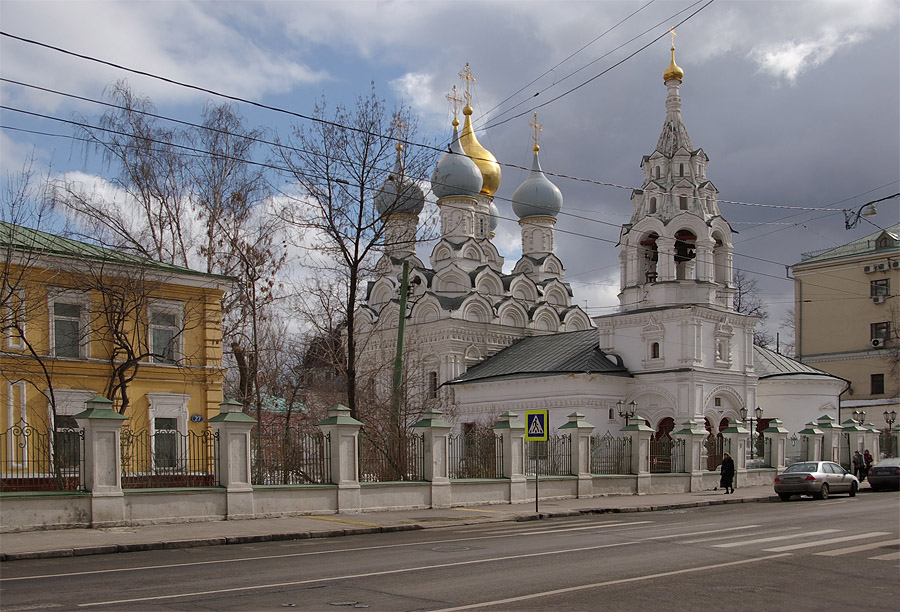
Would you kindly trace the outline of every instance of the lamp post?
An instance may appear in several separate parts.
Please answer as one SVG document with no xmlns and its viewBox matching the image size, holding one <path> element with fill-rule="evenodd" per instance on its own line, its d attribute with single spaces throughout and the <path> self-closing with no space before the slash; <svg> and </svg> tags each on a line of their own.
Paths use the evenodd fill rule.
<svg viewBox="0 0 900 612">
<path fill-rule="evenodd" d="M 858 224 L 861 217 L 874 217 L 879 213 L 873 204 L 886 200 L 898 197 L 900 192 L 880 199 L 868 202 L 859 207 L 856 211 L 850 210 L 844 210 L 845 222 L 845 229 L 849 230 L 854 228 Z"/>
<path fill-rule="evenodd" d="M 617 405 L 618 414 L 620 418 L 625 418 L 626 424 L 626 428 L 629 424 L 629 420 L 635 416 L 636 408 L 636 401 L 633 400 L 627 404 L 622 401 L 617 402 L 616 407 Z"/>
<path fill-rule="evenodd" d="M 892 427 L 896 420 L 897 412 L 894 410 L 889 411 L 885 410 L 882 414 L 887 425 L 886 432 L 886 441 L 889 446 L 888 450 L 889 456 L 893 456 L 897 453 L 894 452 L 893 436 L 891 433 Z"/>
<path fill-rule="evenodd" d="M 759 406 L 754 410 L 755 420 L 752 415 L 748 417 L 748 411 L 746 407 L 742 407 L 739 411 L 743 422 L 749 421 L 750 425 L 750 459 L 754 459 L 755 445 L 755 437 L 756 433 L 754 429 L 754 420 L 758 427 L 763 411 Z"/>
<path fill-rule="evenodd" d="M 866 416 L 866 412 L 857 410 L 852 412 L 854 419 L 858 422 L 859 426 L 863 426 Z"/>
</svg>

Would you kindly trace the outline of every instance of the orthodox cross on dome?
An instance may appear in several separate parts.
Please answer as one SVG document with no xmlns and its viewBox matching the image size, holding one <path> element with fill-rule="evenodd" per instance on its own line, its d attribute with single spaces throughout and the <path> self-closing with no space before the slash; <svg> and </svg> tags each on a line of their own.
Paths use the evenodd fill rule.
<svg viewBox="0 0 900 612">
<path fill-rule="evenodd" d="M 453 85 L 451 93 L 446 94 L 446 99 L 452 103 L 453 113 L 454 120 L 453 118 L 454 125 L 458 125 L 458 106 L 462 101 L 458 94 L 458 89 L 456 85 Z"/>
<path fill-rule="evenodd" d="M 533 149 L 536 153 L 539 149 L 539 133 L 542 131 L 543 127 L 542 125 L 538 123 L 538 115 L 535 111 L 533 121 L 530 121 L 529 124 L 534 130 L 533 139 L 534 144 Z"/>
<path fill-rule="evenodd" d="M 466 83 L 465 90 L 465 100 L 467 105 L 469 105 L 471 101 L 471 96 L 470 85 L 474 84 L 476 80 L 472 73 L 469 63 L 467 62 L 464 69 L 459 73 L 459 78 L 465 79 Z"/>
<path fill-rule="evenodd" d="M 670 28 L 669 32 L 671 36 L 672 40 L 672 48 L 674 51 L 675 45 L 675 38 L 677 35 L 675 31 L 674 27 Z"/>
<path fill-rule="evenodd" d="M 402 150 L 405 130 L 409 127 L 403 120 L 403 118 L 399 114 L 394 117 L 392 123 L 393 127 L 396 131 L 396 135 L 397 141 L 396 149 L 398 152 Z"/>
</svg>

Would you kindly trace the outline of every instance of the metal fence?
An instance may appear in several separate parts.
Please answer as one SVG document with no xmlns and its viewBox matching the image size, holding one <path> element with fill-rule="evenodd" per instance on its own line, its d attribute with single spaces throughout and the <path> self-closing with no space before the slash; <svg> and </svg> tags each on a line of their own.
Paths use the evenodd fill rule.
<svg viewBox="0 0 900 612">
<path fill-rule="evenodd" d="M 303 431 L 294 427 L 265 428 L 257 430 L 251 438 L 252 443 L 251 468 L 253 484 L 267 485 L 326 484 L 330 482 L 330 436 L 320 431 L 312 432 Z"/>
<path fill-rule="evenodd" d="M 889 432 L 885 431 L 880 433 L 879 446 L 881 453 L 886 457 L 898 457 L 898 450 L 895 440 L 896 438 Z"/>
<path fill-rule="evenodd" d="M 359 438 L 359 482 L 422 481 L 424 471 L 424 435 L 405 432 L 397 439 L 389 440 L 373 439 L 361 432 Z"/>
<path fill-rule="evenodd" d="M 476 478 L 502 478 L 503 456 L 502 437 L 489 430 L 476 430 L 465 434 L 452 435 L 448 436 L 449 448 L 449 477 L 453 479 Z"/>
<path fill-rule="evenodd" d="M 219 453 L 217 433 L 207 430 L 197 433 L 190 431 L 184 434 L 176 430 L 138 431 L 123 429 L 120 438 L 122 489 L 185 487 L 209 487 L 218 485 L 216 462 Z"/>
<path fill-rule="evenodd" d="M 82 490 L 84 486 L 84 431 L 78 428 L 58 428 L 54 431 L 42 431 L 21 421 L 0 434 L 0 492 L 23 491 Z"/>
<path fill-rule="evenodd" d="M 526 473 L 532 475 L 538 473 L 543 476 L 552 476 L 571 475 L 571 436 L 567 434 L 549 435 L 548 441 L 531 441 L 527 443 Z"/>
<path fill-rule="evenodd" d="M 598 435 L 591 435 L 591 449 L 590 470 L 592 474 L 606 475 L 617 474 L 631 474 L 631 437 L 614 437 L 611 432 L 607 432 L 602 436 Z"/>
<path fill-rule="evenodd" d="M 674 473 L 683 471 L 684 467 L 684 455 L 685 449 L 684 440 L 680 439 L 674 439 L 664 436 L 657 439 L 651 439 L 649 447 L 650 461 L 650 473 Z"/>
<path fill-rule="evenodd" d="M 706 438 L 705 442 L 706 458 L 706 470 L 711 471 L 717 471 L 722 462 L 724 454 L 724 436 L 712 434 Z"/>
</svg>

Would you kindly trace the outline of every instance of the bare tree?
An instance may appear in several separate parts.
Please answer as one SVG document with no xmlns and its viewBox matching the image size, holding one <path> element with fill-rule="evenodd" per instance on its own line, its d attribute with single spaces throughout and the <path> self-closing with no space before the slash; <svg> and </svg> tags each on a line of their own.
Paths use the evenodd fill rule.
<svg viewBox="0 0 900 612">
<path fill-rule="evenodd" d="M 384 102 L 377 97 L 373 88 L 368 95 L 358 97 L 352 110 L 339 105 L 330 116 L 325 101 L 319 101 L 314 110 L 315 122 L 307 127 L 296 127 L 293 136 L 286 145 L 276 148 L 275 155 L 286 167 L 300 193 L 283 212 L 284 219 L 299 229 L 306 240 L 305 246 L 317 252 L 317 275 L 329 277 L 328 291 L 338 292 L 340 307 L 336 316 L 345 326 L 346 352 L 340 365 L 346 384 L 347 404 L 353 416 L 359 418 L 357 369 L 358 341 L 353 315 L 360 300 L 361 284 L 372 268 L 376 253 L 384 246 L 385 224 L 390 209 L 384 216 L 376 210 L 373 200 L 389 177 L 397 151 L 398 138 L 392 135 L 399 130 L 407 139 L 414 130 L 409 112 L 402 108 L 388 116 Z M 424 177 L 433 157 L 429 149 L 417 148 L 413 154 L 405 152 L 405 171 L 409 177 Z M 333 295 L 319 300 L 324 303 L 333 301 Z"/>
<path fill-rule="evenodd" d="M 772 345 L 774 338 L 764 327 L 769 315 L 767 306 L 760 296 L 757 280 L 749 277 L 746 273 L 739 269 L 735 269 L 733 275 L 734 292 L 733 303 L 734 310 L 740 313 L 754 316 L 760 319 L 754 331 L 754 344 L 766 348 Z"/>
</svg>

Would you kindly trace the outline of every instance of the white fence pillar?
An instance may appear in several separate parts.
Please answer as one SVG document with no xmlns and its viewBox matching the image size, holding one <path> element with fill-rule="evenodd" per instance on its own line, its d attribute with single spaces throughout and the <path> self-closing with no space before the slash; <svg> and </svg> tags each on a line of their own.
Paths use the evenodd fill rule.
<svg viewBox="0 0 900 612">
<path fill-rule="evenodd" d="M 431 507 L 436 508 L 451 507 L 451 490 L 449 476 L 449 443 L 448 436 L 453 426 L 442 418 L 442 411 L 435 409 L 429 409 L 423 413 L 423 418 L 412 426 L 416 429 L 421 430 L 424 440 L 424 480 L 431 482 Z"/>
<path fill-rule="evenodd" d="M 810 422 L 805 428 L 797 433 L 800 435 L 802 443 L 802 453 L 801 460 L 808 461 L 817 461 L 822 460 L 822 442 L 824 437 L 824 433 L 816 427 L 816 423 Z"/>
<path fill-rule="evenodd" d="M 649 492 L 651 479 L 650 468 L 650 439 L 654 431 L 644 423 L 646 419 L 642 416 L 636 415 L 630 418 L 630 424 L 620 431 L 631 438 L 631 453 L 632 473 L 636 475 L 635 493 L 639 494 Z"/>
<path fill-rule="evenodd" d="M 823 460 L 827 460 L 841 464 L 841 446 L 843 427 L 837 423 L 835 419 L 829 415 L 822 415 L 817 419 L 816 428 L 823 432 L 822 447 L 822 454 Z"/>
<path fill-rule="evenodd" d="M 790 432 L 782 426 L 782 422 L 779 418 L 774 418 L 769 420 L 769 427 L 762 432 L 765 438 L 770 441 L 766 448 L 766 460 L 769 467 L 773 468 L 780 472 L 784 470 L 786 464 L 787 452 L 787 437 Z"/>
<path fill-rule="evenodd" d="M 684 464 L 681 471 L 690 474 L 690 491 L 697 491 L 702 490 L 705 442 L 709 433 L 705 429 L 692 420 L 688 420 L 683 423 L 682 429 L 672 434 L 674 439 L 683 440 L 684 448 Z"/>
<path fill-rule="evenodd" d="M 593 491 L 591 472 L 591 436 L 594 426 L 584 421 L 584 415 L 577 412 L 568 415 L 568 422 L 561 426 L 560 430 L 571 435 L 571 473 L 578 478 L 576 490 L 577 497 L 586 497 L 591 495 Z"/>
<path fill-rule="evenodd" d="M 509 503 L 525 502 L 528 498 L 527 483 L 525 472 L 525 446 L 526 424 L 518 419 L 518 413 L 506 412 L 501 415 L 501 420 L 491 428 L 502 437 L 503 459 L 503 477 L 510 480 Z"/>
<path fill-rule="evenodd" d="M 735 479 L 733 484 L 736 488 L 739 482 L 742 482 L 747 471 L 747 455 L 749 436 L 750 432 L 738 420 L 731 420 L 728 427 L 721 431 L 724 439 L 724 451 L 730 455 L 735 464 Z"/>
<path fill-rule="evenodd" d="M 86 403 L 86 410 L 75 416 L 76 422 L 84 431 L 85 463 L 85 488 L 91 492 L 91 527 L 107 527 L 125 524 L 124 496 L 121 481 L 121 458 L 120 433 L 126 417 L 113 410 L 113 403 L 105 397 L 98 395 Z"/>
<path fill-rule="evenodd" d="M 329 410 L 329 417 L 317 424 L 330 439 L 330 481 L 337 486 L 337 496 L 336 503 L 338 512 L 359 512 L 361 505 L 358 460 L 358 436 L 362 423 L 350 416 L 350 409 L 342 405 L 337 405 Z"/>
<path fill-rule="evenodd" d="M 209 419 L 210 426 L 218 438 L 217 473 L 219 485 L 226 488 L 226 518 L 230 520 L 246 518 L 253 518 L 255 514 L 251 472 L 251 460 L 250 433 L 256 420 L 244 413 L 242 405 L 234 400 L 228 400 L 220 404 L 220 413 Z"/>
</svg>

